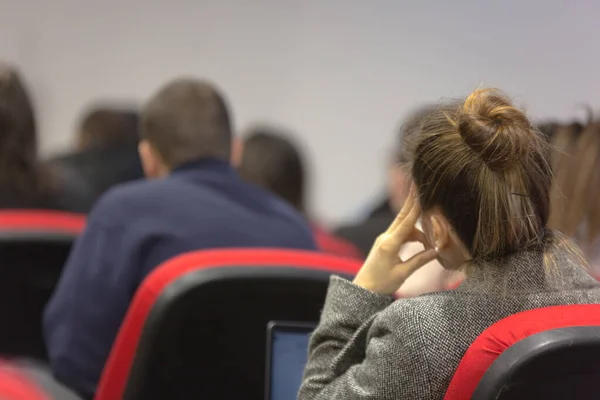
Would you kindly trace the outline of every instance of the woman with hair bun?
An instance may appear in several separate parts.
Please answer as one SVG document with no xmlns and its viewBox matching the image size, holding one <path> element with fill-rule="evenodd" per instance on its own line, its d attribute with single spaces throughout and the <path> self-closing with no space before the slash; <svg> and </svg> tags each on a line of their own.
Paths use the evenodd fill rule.
<svg viewBox="0 0 600 400">
<path fill-rule="evenodd" d="M 332 278 L 320 323 L 311 339 L 309 355 L 299 399 L 442 399 L 463 354 L 476 337 L 492 324 L 514 313 L 552 305 L 600 303 L 600 286 L 586 271 L 576 245 L 548 228 L 552 176 L 546 140 L 531 124 L 527 117 L 502 93 L 494 89 L 480 89 L 456 104 L 434 109 L 405 146 L 414 185 L 410 196 L 395 221 L 376 241 L 362 268 L 352 283 L 336 276 Z M 463 270 L 467 279 L 454 291 L 433 293 L 413 298 L 394 301 L 392 295 L 412 273 L 435 258 L 448 270 Z M 410 240 L 425 244 L 425 250 L 406 260 L 398 258 L 399 247 Z M 414 229 L 419 219 L 424 232 Z"/>
</svg>

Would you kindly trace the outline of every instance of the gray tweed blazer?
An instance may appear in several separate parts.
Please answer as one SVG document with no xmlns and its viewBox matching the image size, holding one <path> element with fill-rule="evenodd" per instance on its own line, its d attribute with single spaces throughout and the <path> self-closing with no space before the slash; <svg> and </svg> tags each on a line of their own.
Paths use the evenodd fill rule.
<svg viewBox="0 0 600 400">
<path fill-rule="evenodd" d="M 413 298 L 394 301 L 390 298 L 374 294 L 338 277 L 332 277 L 320 323 L 311 339 L 308 361 L 299 395 L 300 400 L 316 399 L 363 400 L 442 399 L 455 370 L 468 347 L 481 332 L 500 319 L 520 311 L 554 305 L 600 303 L 600 286 L 575 260 L 566 257 L 560 259 L 552 273 L 547 273 L 542 252 L 524 252 L 477 269 L 455 291 L 434 293 Z"/>
</svg>

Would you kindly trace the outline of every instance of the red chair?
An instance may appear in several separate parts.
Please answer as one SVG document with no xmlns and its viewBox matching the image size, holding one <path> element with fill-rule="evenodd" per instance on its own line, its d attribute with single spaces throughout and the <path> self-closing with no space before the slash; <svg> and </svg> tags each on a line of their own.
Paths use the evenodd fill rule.
<svg viewBox="0 0 600 400">
<path fill-rule="evenodd" d="M 0 399 L 5 400 L 81 400 L 81 398 L 75 394 L 69 389 L 54 380 L 50 371 L 45 365 L 25 360 L 16 360 L 8 361 L 0 360 Z"/>
<path fill-rule="evenodd" d="M 45 394 L 43 390 L 31 379 L 23 373 L 13 368 L 8 364 L 0 361 L 0 399 L 13 400 L 50 400 L 51 398 Z"/>
<path fill-rule="evenodd" d="M 58 280 L 74 239 L 82 230 L 85 224 L 85 216 L 62 212 L 35 210 L 1 210 L 0 215 L 0 258 L 3 270 L 0 282 L 0 321 L 10 321 L 10 325 L 5 322 L 0 330 L 0 354 L 32 357 L 45 360 L 46 354 L 42 334 L 41 322 L 43 310 Z"/>
<path fill-rule="evenodd" d="M 9 233 L 20 233 L 24 235 L 49 237 L 45 235 L 57 237 L 61 235 L 70 236 L 79 234 L 85 226 L 86 220 L 84 215 L 59 211 L 41 210 L 0 210 L 0 237 L 3 237 Z"/>
<path fill-rule="evenodd" d="M 191 252 L 167 261 L 148 276 L 136 293 L 104 369 L 96 396 L 96 400 L 133 399 L 198 398 L 223 399 L 264 399 L 264 386 L 266 349 L 265 338 L 267 323 L 272 320 L 318 321 L 330 275 L 335 274 L 352 277 L 362 265 L 359 261 L 318 253 L 270 249 L 235 249 Z"/>
<path fill-rule="evenodd" d="M 600 304 L 574 305 L 548 307 L 526 311 L 509 316 L 486 329 L 472 344 L 463 356 L 446 393 L 445 400 L 473 399 L 484 400 L 491 399 L 562 398 L 567 390 L 567 398 L 600 398 L 600 386 L 596 385 L 600 377 Z M 591 393 L 591 382 L 595 388 L 595 394 Z"/>
</svg>

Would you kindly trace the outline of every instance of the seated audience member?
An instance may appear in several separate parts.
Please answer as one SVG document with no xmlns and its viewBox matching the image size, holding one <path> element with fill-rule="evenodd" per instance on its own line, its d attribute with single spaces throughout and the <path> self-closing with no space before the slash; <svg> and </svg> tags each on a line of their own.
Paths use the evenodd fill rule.
<svg viewBox="0 0 600 400">
<path fill-rule="evenodd" d="M 600 277 L 600 127 L 600 123 L 592 122 L 582 129 L 571 125 L 558 129 L 551 142 L 553 153 L 554 182 L 551 200 L 551 226 L 572 237 L 582 249 L 590 264 L 590 270 L 596 277 Z"/>
<path fill-rule="evenodd" d="M 346 223 L 336 228 L 333 232 L 335 235 L 352 243 L 364 254 L 368 254 L 375 240 L 380 234 L 386 230 L 390 223 L 394 220 L 395 216 L 393 195 L 397 192 L 393 189 L 397 189 L 398 182 L 397 178 L 403 173 L 395 161 L 389 168 L 387 180 L 389 187 L 388 195 L 378 201 L 372 209 L 368 210 L 365 217 L 356 222 Z"/>
<path fill-rule="evenodd" d="M 550 209 L 551 170 L 547 160 L 547 143 L 540 133 L 533 129 L 527 117 L 501 93 L 493 89 L 482 89 L 476 91 L 450 111 L 443 109 L 432 111 L 407 149 L 414 187 L 398 216 L 383 235 L 379 237 L 361 270 L 352 283 L 337 277 L 332 278 L 320 323 L 311 339 L 309 355 L 299 399 L 442 399 L 453 374 L 467 348 L 479 334 L 492 324 L 516 312 L 553 305 L 599 303 L 600 286 L 584 269 L 575 245 L 547 227 Z M 394 301 L 391 296 L 414 271 L 436 258 L 447 270 L 463 269 L 468 276 L 458 289 Z M 409 240 L 420 240 L 427 249 L 407 260 L 400 259 L 398 253 L 402 245 Z M 417 232 L 415 225 L 421 217 L 424 233 Z"/>
<path fill-rule="evenodd" d="M 240 174 L 244 179 L 276 194 L 289 203 L 302 213 L 306 214 L 305 200 L 306 178 L 305 163 L 298 147 L 286 133 L 276 128 L 263 126 L 255 128 L 249 131 L 244 141 L 243 155 L 239 170 Z M 326 231 L 319 225 L 313 222 L 312 227 L 318 247 L 324 252 L 356 258 L 363 258 L 361 252 L 352 244 L 342 239 L 337 238 Z"/>
<path fill-rule="evenodd" d="M 140 153 L 146 176 L 154 179 L 127 183 L 113 188 L 100 199 L 90 214 L 87 227 L 74 246 L 58 286 L 45 312 L 44 329 L 52 370 L 57 379 L 87 397 L 92 395 L 120 325 L 136 289 L 148 274 L 160 264 L 176 255 L 193 250 L 235 247 L 269 247 L 315 250 L 312 234 L 304 218 L 290 206 L 270 193 L 242 181 L 230 165 L 233 138 L 229 115 L 224 101 L 219 92 L 208 83 L 192 79 L 177 79 L 159 90 L 145 106 L 141 119 L 141 134 Z"/>
<path fill-rule="evenodd" d="M 79 207 L 82 212 L 89 212 L 97 198 L 111 187 L 117 184 L 142 178 L 143 172 L 137 148 L 138 143 L 137 124 L 137 112 L 106 108 L 94 108 L 85 114 L 78 130 L 77 145 L 76 151 L 53 159 L 49 163 L 65 181 L 85 182 L 89 187 L 91 194 Z"/>
<path fill-rule="evenodd" d="M 0 64 L 0 208 L 26 208 L 72 210 L 72 205 L 79 195 L 84 195 L 84 189 L 69 192 L 65 186 L 51 172 L 41 167 L 37 152 L 37 132 L 34 109 L 25 86 L 16 70 L 4 64 Z"/>
<path fill-rule="evenodd" d="M 390 223 L 394 220 L 404 203 L 408 194 L 411 183 L 410 177 L 406 170 L 406 157 L 402 150 L 403 144 L 410 135 L 414 135 L 420 128 L 424 118 L 437 106 L 428 105 L 420 108 L 410 114 L 405 120 L 400 129 L 399 139 L 393 161 L 389 167 L 388 174 L 388 197 L 370 215 L 366 220 L 354 225 L 348 225 L 340 228 L 335 232 L 342 237 L 355 242 L 367 254 L 378 236 L 385 232 Z M 438 262 L 432 261 L 411 275 L 397 292 L 398 297 L 413 297 L 425 293 L 451 289 L 462 279 L 462 274 L 444 270 Z M 417 242 L 404 244 L 399 255 L 403 259 L 407 259 L 423 250 L 423 245 Z"/>
</svg>

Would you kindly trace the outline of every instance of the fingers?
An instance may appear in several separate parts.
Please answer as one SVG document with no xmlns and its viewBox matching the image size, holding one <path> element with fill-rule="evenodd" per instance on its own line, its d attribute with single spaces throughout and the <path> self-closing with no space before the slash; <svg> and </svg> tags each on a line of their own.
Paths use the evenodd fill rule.
<svg viewBox="0 0 600 400">
<path fill-rule="evenodd" d="M 430 262 L 436 259 L 437 255 L 434 249 L 427 249 L 416 254 L 412 257 L 406 261 L 398 265 L 398 269 L 406 272 L 410 275 L 415 271 Z"/>
<path fill-rule="evenodd" d="M 416 202 L 416 190 L 414 184 L 411 184 L 409 194 L 406 199 L 401 210 L 396 217 L 388 229 L 390 232 L 396 229 L 402 222 L 410 212 Z"/>
<path fill-rule="evenodd" d="M 402 222 L 397 228 L 398 229 L 403 228 L 407 229 L 408 228 L 413 228 L 418 220 L 421 214 L 421 209 L 419 204 L 418 201 L 413 201 L 413 204 L 409 212 L 406 216 Z"/>
<path fill-rule="evenodd" d="M 419 203 L 414 198 L 412 201 L 412 206 L 408 213 L 400 221 L 400 216 L 396 219 L 397 223 L 395 225 L 391 226 L 387 233 L 397 242 L 413 241 L 415 240 L 410 238 L 415 230 L 416 232 L 415 226 L 421 214 L 421 209 Z M 416 236 L 417 240 L 425 244 L 426 242 L 420 240 L 422 236 Z"/>
<path fill-rule="evenodd" d="M 413 228 L 413 230 L 409 236 L 407 237 L 406 242 L 418 242 L 424 245 L 425 249 L 426 248 L 432 247 L 431 246 L 426 236 L 423 232 L 416 228 Z"/>
</svg>

